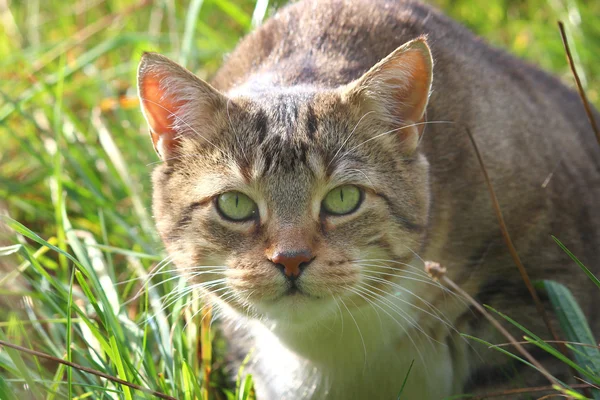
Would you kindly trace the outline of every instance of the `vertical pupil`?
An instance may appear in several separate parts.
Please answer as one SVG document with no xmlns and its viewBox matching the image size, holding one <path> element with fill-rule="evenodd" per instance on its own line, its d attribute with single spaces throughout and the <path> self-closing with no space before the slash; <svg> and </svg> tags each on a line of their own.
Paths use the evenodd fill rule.
<svg viewBox="0 0 600 400">
<path fill-rule="evenodd" d="M 344 196 L 343 191 L 344 190 L 340 189 L 340 196 L 342 203 L 344 200 Z"/>
<path fill-rule="evenodd" d="M 238 195 L 236 194 L 235 200 L 235 204 L 236 208 L 238 207 L 239 199 Z"/>
</svg>

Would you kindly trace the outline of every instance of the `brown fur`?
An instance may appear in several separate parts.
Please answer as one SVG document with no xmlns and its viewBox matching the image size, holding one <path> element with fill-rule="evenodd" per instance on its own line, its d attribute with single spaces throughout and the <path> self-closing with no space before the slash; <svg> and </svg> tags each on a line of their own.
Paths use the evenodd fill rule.
<svg viewBox="0 0 600 400">
<path fill-rule="evenodd" d="M 600 194 L 600 150 L 591 132 L 577 95 L 549 75 L 482 42 L 462 27 L 427 6 L 405 1 L 325 1 L 304 1 L 287 7 L 242 41 L 209 85 L 153 54 L 141 62 L 140 83 L 142 97 L 145 77 L 144 68 L 163 68 L 171 76 L 186 78 L 162 87 L 167 105 L 185 87 L 185 107 L 169 111 L 177 115 L 170 137 L 178 139 L 160 151 L 165 161 L 154 173 L 154 210 L 159 231 L 177 266 L 223 265 L 229 280 L 217 304 L 263 321 L 261 326 L 250 320 L 237 324 L 248 348 L 253 344 L 266 353 L 260 338 L 273 336 L 298 359 L 307 380 L 297 383 L 260 354 L 252 368 L 263 398 L 364 398 L 376 392 L 385 399 L 397 390 L 398 375 L 387 378 L 377 341 L 365 343 L 364 369 L 382 381 L 376 389 L 360 383 L 361 362 L 353 363 L 361 341 L 346 327 L 337 343 L 301 311 L 328 315 L 327 296 L 346 300 L 350 310 L 369 310 L 370 301 L 389 294 L 411 269 L 374 260 L 370 266 L 357 266 L 356 259 L 384 260 L 407 263 L 416 252 L 421 259 L 442 262 L 451 278 L 479 300 L 509 314 L 543 337 L 549 337 L 505 248 L 477 160 L 465 131 L 469 128 L 480 147 L 514 243 L 533 280 L 556 279 L 572 289 L 598 334 L 600 327 L 594 305 L 600 297 L 596 289 L 549 237 L 555 235 L 595 272 L 600 244 L 600 214 L 594 211 Z M 515 366 L 498 352 L 468 345 L 437 320 L 417 311 L 410 315 L 428 336 L 445 344 L 453 367 L 440 368 L 440 377 L 451 376 L 449 389 L 410 388 L 415 398 L 428 398 L 465 392 L 495 391 L 506 386 L 543 383 L 538 374 Z M 466 305 L 423 283 L 409 302 L 426 310 L 431 302 L 457 330 L 497 344 L 506 341 Z M 316 257 L 302 277 L 301 288 L 315 299 L 285 300 L 286 282 L 264 254 L 272 246 L 309 248 Z M 412 71 L 387 62 L 371 68 L 403 44 L 425 35 L 433 57 L 433 86 L 427 107 L 427 126 L 409 127 L 425 117 L 418 111 L 424 96 L 410 97 L 427 85 L 427 60 L 418 56 Z M 335 218 L 324 217 L 318 205 L 329 189 L 348 182 L 364 187 L 365 201 L 356 214 Z M 256 201 L 261 219 L 241 223 L 224 222 L 216 213 L 211 198 L 227 190 L 241 190 Z M 389 66 L 402 75 L 397 84 L 411 84 L 406 91 L 386 91 L 386 86 L 364 86 L 371 76 L 381 79 Z M 392 350 L 408 341 L 399 328 L 396 342 L 386 351 L 401 372 L 408 361 Z M 517 367 L 525 382 L 502 372 L 504 365 L 511 372 Z M 555 373 L 565 373 L 558 364 L 542 359 Z M 382 280 L 368 282 L 365 267 Z M 206 98 L 216 99 L 211 112 L 205 111 Z M 361 283 L 372 292 L 356 295 Z M 409 126 L 393 134 L 382 134 L 399 126 Z M 344 365 L 343 378 L 331 371 Z M 548 186 L 542 187 L 545 178 L 554 171 Z M 312 392 L 307 389 L 310 378 L 316 382 Z"/>
</svg>

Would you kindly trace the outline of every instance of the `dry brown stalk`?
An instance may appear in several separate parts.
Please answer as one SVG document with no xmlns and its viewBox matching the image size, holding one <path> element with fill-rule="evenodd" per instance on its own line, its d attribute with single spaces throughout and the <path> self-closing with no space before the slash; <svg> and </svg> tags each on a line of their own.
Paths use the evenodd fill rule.
<svg viewBox="0 0 600 400">
<path fill-rule="evenodd" d="M 501 230 L 502 236 L 527 288 L 531 296 L 535 303 L 538 312 L 541 316 L 548 330 L 555 341 L 559 342 L 560 339 L 553 327 L 541 301 L 521 260 L 511 239 L 506 225 L 492 184 L 483 160 L 473 136 L 467 126 L 466 131 L 473 146 L 489 192 L 494 210 Z M 566 346 L 562 343 L 558 343 L 558 347 L 563 354 L 568 357 L 568 352 Z"/>
<path fill-rule="evenodd" d="M 558 24 L 563 44 L 568 62 L 575 80 L 579 95 L 583 103 L 584 108 L 591 126 L 596 136 L 598 142 L 600 145 L 600 130 L 596 122 L 590 105 L 582 85 L 574 63 L 568 42 L 565 31 L 564 25 L 562 21 L 558 21 Z"/>
<path fill-rule="evenodd" d="M 520 353 L 541 373 L 546 377 L 551 384 L 561 386 L 559 382 L 507 331 L 496 319 L 492 316 L 474 299 L 465 291 L 457 285 L 449 278 L 445 274 L 446 270 L 439 263 L 430 261 L 425 261 L 425 271 L 435 279 L 443 283 L 462 296 L 470 302 L 499 332 L 503 334 L 514 347 Z"/>
<path fill-rule="evenodd" d="M 204 398 L 209 399 L 210 383 L 212 368 L 212 347 L 210 341 L 212 317 L 212 306 L 207 302 L 202 308 L 201 317 L 202 315 L 201 324 L 201 338 L 200 342 L 201 350 L 201 356 L 203 371 L 203 376 L 205 384 L 203 387 Z"/>
<path fill-rule="evenodd" d="M 78 364 L 55 357 L 48 354 L 33 350 L 20 346 L 1 340 L 0 341 L 0 346 L 6 347 L 31 355 L 42 358 L 74 368 L 103 378 L 122 385 L 127 386 L 133 389 L 150 394 L 159 398 L 169 400 L 177 400 L 176 398 L 138 385 L 87 367 L 82 366 Z"/>
</svg>

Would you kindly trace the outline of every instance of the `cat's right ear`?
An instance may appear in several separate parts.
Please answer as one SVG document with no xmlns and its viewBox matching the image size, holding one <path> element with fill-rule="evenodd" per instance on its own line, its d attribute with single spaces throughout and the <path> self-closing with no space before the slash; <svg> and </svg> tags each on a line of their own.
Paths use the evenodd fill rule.
<svg viewBox="0 0 600 400">
<path fill-rule="evenodd" d="M 374 112 L 380 120 L 386 123 L 391 132 L 395 132 L 395 136 L 400 137 L 402 151 L 406 153 L 412 153 L 416 148 L 425 125 L 425 113 L 432 85 L 433 63 L 431 52 L 425 37 L 419 37 L 398 48 L 374 66 L 361 77 L 342 88 L 342 96 L 348 102 L 361 108 L 363 113 Z"/>
<path fill-rule="evenodd" d="M 167 160 L 175 154 L 182 136 L 188 134 L 197 134 L 203 136 L 209 134 L 215 112 L 226 105 L 227 98 L 207 83 L 176 63 L 165 57 L 156 53 L 145 53 L 142 58 L 138 70 L 138 93 L 143 114 L 149 126 L 154 147 L 161 159 Z"/>
</svg>

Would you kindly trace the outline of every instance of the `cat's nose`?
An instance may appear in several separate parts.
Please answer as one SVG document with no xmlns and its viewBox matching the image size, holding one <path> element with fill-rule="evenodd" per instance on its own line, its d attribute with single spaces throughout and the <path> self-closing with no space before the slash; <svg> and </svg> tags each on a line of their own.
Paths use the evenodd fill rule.
<svg viewBox="0 0 600 400">
<path fill-rule="evenodd" d="M 307 250 L 301 250 L 297 251 L 285 251 L 281 252 L 277 251 L 269 258 L 281 272 L 290 280 L 294 280 L 300 276 L 303 271 L 314 259 L 311 251 Z"/>
</svg>

